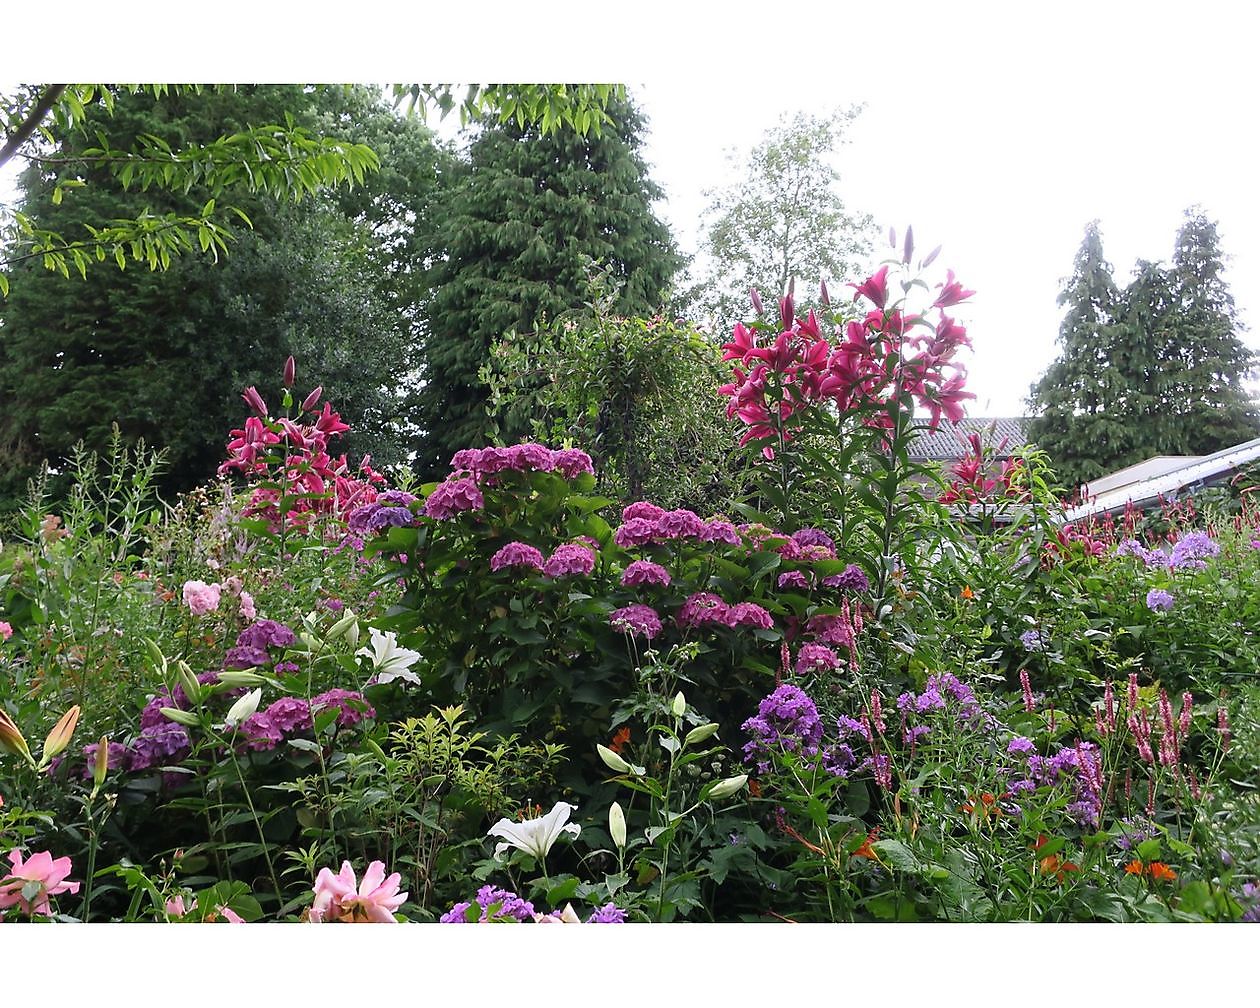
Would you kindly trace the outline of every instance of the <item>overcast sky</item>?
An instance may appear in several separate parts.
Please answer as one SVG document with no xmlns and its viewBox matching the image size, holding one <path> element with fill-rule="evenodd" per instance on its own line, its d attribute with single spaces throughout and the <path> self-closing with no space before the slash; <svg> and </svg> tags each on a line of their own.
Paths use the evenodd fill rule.
<svg viewBox="0 0 1260 1008">
<path fill-rule="evenodd" d="M 1260 207 L 1255 150 L 1257 16 L 1244 3 L 1000 3 L 796 4 L 641 2 L 598 10 L 577 0 L 529 5 L 481 0 L 475 25 L 462 9 L 436 14 L 386 5 L 391 30 L 382 34 L 379 19 L 338 18 L 334 33 L 314 15 L 303 20 L 238 0 L 222 0 L 213 19 L 188 20 L 181 45 L 162 44 L 180 25 L 168 4 L 161 19 L 116 20 L 59 41 L 55 52 L 16 47 L 3 72 L 13 79 L 282 80 L 618 80 L 630 83 L 651 123 L 646 156 L 668 197 L 660 208 L 686 251 L 694 251 L 703 190 L 731 179 L 726 150 L 748 150 L 781 115 L 866 103 L 836 163 L 849 206 L 871 213 L 883 230 L 913 224 L 920 247 L 945 246 L 938 262 L 979 293 L 960 315 L 976 344 L 969 362 L 976 416 L 1019 413 L 1029 386 L 1053 359 L 1060 313 L 1055 300 L 1089 220 L 1100 219 L 1105 252 L 1123 286 L 1137 258 L 1167 260 L 1185 208 L 1197 203 L 1219 223 L 1231 287 L 1244 322 L 1260 326 Z M 1247 333 L 1248 344 L 1260 348 L 1260 333 Z"/>
</svg>

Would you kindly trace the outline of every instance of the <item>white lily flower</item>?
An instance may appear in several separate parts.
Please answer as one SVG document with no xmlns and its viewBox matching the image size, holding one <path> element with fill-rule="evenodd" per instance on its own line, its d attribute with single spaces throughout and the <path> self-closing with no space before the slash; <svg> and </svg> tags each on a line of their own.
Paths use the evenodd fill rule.
<svg viewBox="0 0 1260 1008">
<path fill-rule="evenodd" d="M 421 679 L 417 674 L 408 670 L 421 658 L 419 653 L 399 646 L 395 632 L 383 632 L 374 627 L 370 627 L 371 647 L 360 648 L 356 653 L 356 657 L 369 657 L 375 671 L 375 682 L 385 684 L 398 679 L 417 685 L 421 685 Z"/>
<path fill-rule="evenodd" d="M 567 822 L 570 815 L 577 807 L 565 802 L 557 802 L 549 813 L 539 818 L 516 822 L 503 818 L 492 826 L 487 835 L 500 838 L 504 841 L 496 845 L 495 858 L 501 860 L 505 852 L 512 847 L 519 849 L 541 860 L 545 858 L 551 848 L 562 833 L 567 833 L 574 837 L 580 834 L 580 826 Z"/>
<path fill-rule="evenodd" d="M 229 710 L 226 716 L 225 727 L 234 727 L 255 713 L 259 705 L 262 692 L 261 688 L 257 688 L 240 697 Z"/>
</svg>

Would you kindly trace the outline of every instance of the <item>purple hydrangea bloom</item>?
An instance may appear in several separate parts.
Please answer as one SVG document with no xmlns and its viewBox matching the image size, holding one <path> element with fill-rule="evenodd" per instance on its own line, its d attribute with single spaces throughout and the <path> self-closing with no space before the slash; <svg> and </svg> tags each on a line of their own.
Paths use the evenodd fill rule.
<svg viewBox="0 0 1260 1008">
<path fill-rule="evenodd" d="M 237 729 L 238 737 L 244 748 L 255 751 L 270 751 L 281 741 L 283 734 L 265 712 L 256 712 L 243 720 Z"/>
<path fill-rule="evenodd" d="M 571 480 L 582 474 L 594 474 L 592 458 L 586 452 L 579 449 L 563 449 L 555 452 L 553 461 L 554 467 L 564 478 Z"/>
<path fill-rule="evenodd" d="M 663 513 L 654 521 L 655 535 L 664 539 L 699 538 L 705 530 L 705 524 L 694 512 L 684 509 L 680 509 Z"/>
<path fill-rule="evenodd" d="M 1154 612 L 1166 612 L 1172 610 L 1174 603 L 1174 596 L 1166 590 L 1154 588 L 1147 592 L 1146 600 L 1146 604 L 1149 609 Z"/>
<path fill-rule="evenodd" d="M 609 616 L 609 623 L 614 629 L 650 640 L 656 637 L 662 629 L 662 624 L 658 613 L 651 607 L 640 604 L 633 604 L 613 611 Z"/>
<path fill-rule="evenodd" d="M 865 572 L 856 564 L 849 564 L 842 573 L 823 578 L 822 585 L 826 587 L 836 587 L 855 592 L 869 590 L 870 584 Z"/>
<path fill-rule="evenodd" d="M 752 737 L 743 748 L 745 762 L 755 761 L 759 773 L 769 772 L 771 754 L 780 750 L 810 756 L 817 754 L 822 735 L 822 726 L 816 706 L 810 697 L 800 688 L 790 684 L 783 684 L 760 702 L 757 715 L 746 720 L 741 727 Z"/>
<path fill-rule="evenodd" d="M 337 718 L 337 724 L 341 727 L 349 727 L 375 715 L 375 710 L 359 692 L 341 689 L 332 689 L 310 699 L 310 707 L 312 714 L 318 714 L 322 709 L 332 706 L 339 708 L 340 712 Z"/>
<path fill-rule="evenodd" d="M 476 898 L 476 905 L 481 908 L 480 922 L 495 921 L 509 918 L 522 922 L 531 921 L 535 914 L 533 905 L 512 892 L 487 885 L 479 889 Z M 473 904 L 469 902 L 462 902 L 454 905 L 450 911 L 440 917 L 440 923 L 467 923 L 466 913 Z"/>
<path fill-rule="evenodd" d="M 835 652 L 824 645 L 814 644 L 805 644 L 800 647 L 794 667 L 797 674 L 802 675 L 812 673 L 833 671 L 839 667 L 839 659 Z"/>
<path fill-rule="evenodd" d="M 555 464 L 553 451 L 545 446 L 535 443 L 523 443 L 506 449 L 509 468 L 519 471 L 551 471 Z"/>
<path fill-rule="evenodd" d="M 773 628 L 773 620 L 770 614 L 764 607 L 752 602 L 743 602 L 729 607 L 722 622 L 731 627 L 748 626 L 768 630 Z"/>
<path fill-rule="evenodd" d="M 464 511 L 480 509 L 484 507 L 484 499 L 480 490 L 474 480 L 470 478 L 453 480 L 449 479 L 435 488 L 425 501 L 424 513 L 433 519 L 444 520 Z"/>
<path fill-rule="evenodd" d="M 297 697 L 282 697 L 275 701 L 263 712 L 270 723 L 286 736 L 301 731 L 309 731 L 313 726 L 310 704 L 307 700 Z"/>
<path fill-rule="evenodd" d="M 129 769 L 130 752 L 126 746 L 118 743 L 109 743 L 107 759 L 107 771 L 125 771 Z M 91 779 L 95 762 L 99 748 L 99 742 L 89 744 L 83 748 L 85 763 L 82 775 L 83 779 Z"/>
<path fill-rule="evenodd" d="M 243 630 L 237 638 L 237 645 L 262 648 L 271 647 L 286 647 L 293 643 L 296 638 L 295 633 L 288 627 L 273 620 L 260 620 Z"/>
<path fill-rule="evenodd" d="M 543 556 L 537 548 L 525 543 L 517 541 L 506 544 L 491 557 L 489 569 L 493 572 L 497 572 L 509 567 L 523 566 L 538 570 L 542 570 L 544 562 Z"/>
<path fill-rule="evenodd" d="M 642 519 L 648 522 L 653 522 L 665 513 L 664 509 L 654 504 L 644 501 L 640 501 L 631 504 L 624 508 L 622 514 L 622 522 L 629 522 L 636 519 Z"/>
<path fill-rule="evenodd" d="M 835 556 L 835 544 L 831 537 L 821 529 L 815 528 L 805 528 L 798 531 L 791 536 L 791 541 L 799 547 L 811 546 L 824 548 L 831 558 Z"/>
<path fill-rule="evenodd" d="M 808 591 L 810 587 L 810 583 L 804 572 L 798 571 L 788 571 L 780 575 L 778 579 L 777 584 L 780 589 L 787 588 L 791 588 L 804 591 Z"/>
<path fill-rule="evenodd" d="M 547 577 L 556 578 L 568 575 L 586 576 L 592 573 L 595 565 L 595 556 L 587 547 L 575 544 L 567 544 L 558 547 L 542 566 L 542 573 Z"/>
<path fill-rule="evenodd" d="M 721 542 L 734 546 L 742 545 L 742 539 L 736 527 L 728 521 L 720 519 L 712 519 L 705 523 L 699 535 L 702 541 L 712 543 Z"/>
<path fill-rule="evenodd" d="M 621 578 L 621 585 L 628 587 L 638 586 L 646 584 L 651 585 L 668 586 L 671 582 L 670 574 L 663 566 L 647 560 L 636 560 L 629 564 L 624 571 Z"/>
<path fill-rule="evenodd" d="M 596 909 L 588 919 L 586 923 L 626 923 L 626 912 L 610 902 Z"/>
<path fill-rule="evenodd" d="M 656 527 L 654 521 L 644 517 L 633 517 L 624 521 L 614 534 L 613 539 L 615 544 L 623 548 L 641 545 L 653 541 L 656 533 Z"/>
<path fill-rule="evenodd" d="M 143 729 L 132 741 L 129 747 L 128 767 L 135 772 L 180 761 L 191 752 L 191 739 L 183 726 L 169 722 L 163 725 Z"/>
<path fill-rule="evenodd" d="M 851 628 L 840 615 L 820 614 L 811 617 L 806 626 L 806 632 L 815 637 L 824 644 L 848 647 L 853 644 L 853 636 Z"/>
<path fill-rule="evenodd" d="M 682 627 L 698 626 L 707 623 L 725 623 L 729 607 L 719 596 L 706 592 L 697 592 L 688 597 L 680 608 L 676 617 L 677 624 Z"/>
</svg>

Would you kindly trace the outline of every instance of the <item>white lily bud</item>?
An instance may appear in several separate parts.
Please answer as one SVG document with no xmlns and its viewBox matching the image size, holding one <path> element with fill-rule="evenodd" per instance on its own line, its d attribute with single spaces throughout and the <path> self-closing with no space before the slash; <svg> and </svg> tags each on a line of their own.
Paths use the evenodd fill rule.
<svg viewBox="0 0 1260 1008">
<path fill-rule="evenodd" d="M 247 693 L 236 701 L 227 713 L 225 724 L 229 727 L 234 727 L 255 713 L 261 700 L 261 687 Z"/>
<path fill-rule="evenodd" d="M 613 802 L 609 811 L 609 828 L 611 839 L 619 849 L 624 849 L 627 841 L 627 826 L 623 810 L 619 803 Z"/>
<path fill-rule="evenodd" d="M 603 762 L 611 769 L 620 773 L 627 773 L 632 771 L 631 765 L 619 755 L 601 744 L 597 744 L 597 752 Z"/>
<path fill-rule="evenodd" d="M 245 687 L 258 687 L 266 681 L 260 674 L 241 670 L 228 670 L 218 673 L 218 684 L 232 688 Z"/>
<path fill-rule="evenodd" d="M 740 791 L 746 784 L 748 780 L 748 774 L 741 774 L 718 782 L 711 788 L 707 796 L 709 800 L 716 800 L 728 797 Z"/>
<path fill-rule="evenodd" d="M 716 723 L 708 723 L 692 729 L 687 735 L 684 740 L 684 745 L 690 746 L 706 740 L 716 734 L 720 726 Z"/>
<path fill-rule="evenodd" d="M 684 713 L 686 709 L 686 702 L 683 693 L 680 691 L 673 700 L 672 705 L 672 712 L 677 717 L 681 717 Z"/>
<path fill-rule="evenodd" d="M 198 725 L 199 721 L 196 715 L 178 708 L 163 707 L 158 710 L 167 719 L 189 727 L 194 727 Z"/>
<path fill-rule="evenodd" d="M 347 611 L 329 630 L 327 634 L 327 640 L 330 642 L 337 639 L 348 632 L 352 624 L 357 623 L 357 616 L 351 611 Z"/>
<path fill-rule="evenodd" d="M 203 692 L 202 687 L 187 662 L 181 659 L 177 661 L 176 668 L 181 688 L 190 703 L 195 705 L 199 703 Z"/>
</svg>

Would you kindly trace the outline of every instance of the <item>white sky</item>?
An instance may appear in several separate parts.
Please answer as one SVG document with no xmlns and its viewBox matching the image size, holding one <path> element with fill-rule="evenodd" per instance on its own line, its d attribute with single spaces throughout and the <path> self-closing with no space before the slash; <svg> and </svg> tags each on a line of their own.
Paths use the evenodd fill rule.
<svg viewBox="0 0 1260 1008">
<path fill-rule="evenodd" d="M 1244 3 L 966 3 L 830 4 L 823 13 L 803 4 L 641 2 L 599 12 L 579 0 L 531 5 L 482 0 L 473 20 L 456 10 L 436 15 L 377 3 L 392 29 L 382 34 L 378 17 L 355 22 L 338 15 L 333 28 L 238 0 L 224 0 L 211 23 L 189 21 L 197 46 L 160 46 L 181 28 L 164 5 L 162 19 L 88 26 L 53 53 L 18 56 L 2 70 L 11 79 L 282 80 L 617 80 L 629 82 L 651 124 L 647 155 L 668 199 L 660 208 L 685 251 L 694 251 L 703 190 L 730 179 L 726 149 L 747 149 L 783 114 L 867 103 L 836 163 L 849 206 L 872 213 L 882 230 L 912 224 L 921 249 L 945 245 L 938 263 L 979 293 L 960 315 L 976 344 L 969 362 L 974 415 L 1020 413 L 1028 387 L 1053 358 L 1060 311 L 1054 302 L 1089 220 L 1098 218 L 1118 283 L 1126 284 L 1136 258 L 1168 259 L 1185 207 L 1198 203 L 1218 222 L 1232 290 L 1244 322 L 1260 326 L 1260 200 L 1253 134 L 1259 92 L 1255 45 L 1260 18 Z M 1248 344 L 1260 348 L 1260 333 L 1247 333 Z"/>
</svg>

